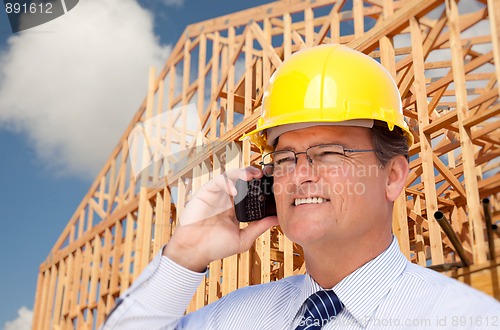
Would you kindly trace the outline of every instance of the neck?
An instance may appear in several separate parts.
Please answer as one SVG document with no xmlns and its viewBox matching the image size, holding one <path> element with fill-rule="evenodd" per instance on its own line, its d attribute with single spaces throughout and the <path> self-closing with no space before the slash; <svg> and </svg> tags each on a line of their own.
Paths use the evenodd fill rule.
<svg viewBox="0 0 500 330">
<path fill-rule="evenodd" d="M 352 243 L 344 241 L 339 244 L 331 244 L 331 242 L 326 246 L 304 247 L 304 253 L 307 271 L 310 275 L 323 289 L 331 289 L 347 276 L 382 253 L 390 244 L 392 240 L 392 236 L 390 232 L 382 237 L 375 237 L 375 239 L 356 240 Z"/>
</svg>

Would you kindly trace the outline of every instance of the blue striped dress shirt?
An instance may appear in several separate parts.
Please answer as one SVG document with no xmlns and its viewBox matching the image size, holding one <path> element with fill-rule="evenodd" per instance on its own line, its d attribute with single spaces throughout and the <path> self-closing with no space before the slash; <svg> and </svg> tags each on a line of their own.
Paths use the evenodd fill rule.
<svg viewBox="0 0 500 330">
<path fill-rule="evenodd" d="M 326 324 L 322 329 L 378 329 L 382 328 L 403 329 L 469 329 L 500 328 L 500 303 L 491 297 L 460 282 L 433 271 L 409 262 L 399 250 L 397 241 L 394 237 L 392 243 L 384 252 L 349 275 L 332 288 L 339 298 L 345 307 L 337 316 Z M 288 277 L 278 281 L 239 289 L 206 306 L 195 312 L 184 315 L 185 310 L 205 275 L 193 272 L 158 254 L 146 269 L 120 299 L 120 303 L 107 320 L 102 329 L 218 329 L 293 329 L 303 321 L 303 302 L 312 294 L 322 289 L 308 274 Z"/>
</svg>

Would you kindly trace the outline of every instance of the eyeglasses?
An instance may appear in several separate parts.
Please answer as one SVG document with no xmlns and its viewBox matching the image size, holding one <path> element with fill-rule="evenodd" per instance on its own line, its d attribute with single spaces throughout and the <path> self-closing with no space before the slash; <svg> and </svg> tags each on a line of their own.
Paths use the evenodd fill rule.
<svg viewBox="0 0 500 330">
<path fill-rule="evenodd" d="M 313 168 L 322 168 L 331 169 L 339 167 L 343 165 L 347 153 L 375 152 L 375 149 L 345 149 L 342 145 L 328 144 L 323 144 L 321 145 L 311 146 L 304 152 L 295 152 L 291 150 L 281 150 L 272 152 L 264 155 L 263 160 L 260 164 L 264 166 L 264 173 L 268 175 L 279 176 L 284 176 L 293 172 L 297 163 L 297 156 L 304 153 L 308 162 Z"/>
</svg>

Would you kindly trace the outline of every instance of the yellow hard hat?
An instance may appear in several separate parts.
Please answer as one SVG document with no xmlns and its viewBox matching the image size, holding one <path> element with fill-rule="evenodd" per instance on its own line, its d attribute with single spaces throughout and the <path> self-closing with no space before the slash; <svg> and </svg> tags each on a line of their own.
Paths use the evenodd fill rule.
<svg viewBox="0 0 500 330">
<path fill-rule="evenodd" d="M 400 95 L 397 87 L 391 76 L 382 65 L 367 55 L 338 44 L 328 44 L 302 50 L 290 56 L 276 71 L 272 76 L 263 97 L 261 112 L 256 129 L 243 136 L 241 140 L 248 139 L 263 151 L 271 151 L 275 138 L 285 131 L 316 125 L 334 124 L 341 125 L 372 127 L 374 120 L 386 122 L 391 132 L 395 126 L 400 127 L 406 135 L 409 147 L 413 142 L 413 137 L 403 116 Z M 275 132 L 269 137 L 270 131 Z"/>
</svg>

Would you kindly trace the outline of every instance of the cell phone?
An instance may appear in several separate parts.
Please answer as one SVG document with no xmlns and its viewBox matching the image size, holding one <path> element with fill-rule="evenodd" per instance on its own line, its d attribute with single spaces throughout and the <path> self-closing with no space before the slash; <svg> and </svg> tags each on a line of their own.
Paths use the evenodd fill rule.
<svg viewBox="0 0 500 330">
<path fill-rule="evenodd" d="M 234 199 L 236 217 L 239 222 L 247 222 L 259 220 L 268 216 L 276 215 L 276 207 L 273 189 L 273 176 L 264 176 L 259 179 L 253 179 L 249 181 L 239 180 L 235 183 L 236 188 L 238 192 Z"/>
</svg>

